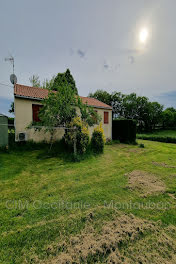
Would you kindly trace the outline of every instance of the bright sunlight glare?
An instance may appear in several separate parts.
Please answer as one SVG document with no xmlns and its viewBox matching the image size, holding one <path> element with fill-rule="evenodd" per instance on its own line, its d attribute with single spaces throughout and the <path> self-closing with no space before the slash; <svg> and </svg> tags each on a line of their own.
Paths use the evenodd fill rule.
<svg viewBox="0 0 176 264">
<path fill-rule="evenodd" d="M 140 31 L 139 35 L 139 39 L 141 43 L 145 44 L 147 40 L 148 36 L 148 30 L 145 28 L 144 28 Z"/>
</svg>

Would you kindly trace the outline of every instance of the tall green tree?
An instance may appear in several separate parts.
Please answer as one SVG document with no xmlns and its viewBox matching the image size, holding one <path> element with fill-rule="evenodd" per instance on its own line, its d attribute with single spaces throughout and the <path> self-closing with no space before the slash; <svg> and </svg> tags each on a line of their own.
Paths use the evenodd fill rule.
<svg viewBox="0 0 176 264">
<path fill-rule="evenodd" d="M 64 85 L 69 85 L 75 94 L 78 94 L 78 92 L 75 81 L 69 69 L 67 69 L 66 72 L 62 73 L 58 73 L 53 82 L 53 84 L 52 89 L 57 91 L 58 89 Z"/>
</svg>

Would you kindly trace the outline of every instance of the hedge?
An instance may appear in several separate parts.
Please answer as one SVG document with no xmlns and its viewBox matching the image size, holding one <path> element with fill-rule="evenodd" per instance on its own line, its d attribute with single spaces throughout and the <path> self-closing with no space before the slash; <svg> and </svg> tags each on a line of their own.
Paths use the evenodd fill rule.
<svg viewBox="0 0 176 264">
<path fill-rule="evenodd" d="M 117 119 L 112 121 L 112 139 L 115 140 L 120 140 L 120 142 L 125 143 L 134 143 L 136 140 L 136 122 L 134 120 L 128 119 Z"/>
<path fill-rule="evenodd" d="M 176 143 L 176 138 L 172 137 L 168 137 L 154 136 L 140 136 L 142 135 L 136 137 L 139 139 L 154 141 L 162 142 L 167 143 Z"/>
</svg>

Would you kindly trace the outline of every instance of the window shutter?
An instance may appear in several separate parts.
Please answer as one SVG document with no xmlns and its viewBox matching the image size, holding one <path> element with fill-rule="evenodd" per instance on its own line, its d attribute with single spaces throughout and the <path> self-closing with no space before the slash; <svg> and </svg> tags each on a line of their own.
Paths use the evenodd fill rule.
<svg viewBox="0 0 176 264">
<path fill-rule="evenodd" d="M 33 122 L 40 122 L 39 115 L 38 117 L 39 113 L 40 109 L 41 109 L 42 105 L 34 105 L 33 103 L 32 107 L 33 115 Z"/>
<path fill-rule="evenodd" d="M 108 124 L 109 122 L 109 112 L 104 112 L 104 124 Z"/>
</svg>

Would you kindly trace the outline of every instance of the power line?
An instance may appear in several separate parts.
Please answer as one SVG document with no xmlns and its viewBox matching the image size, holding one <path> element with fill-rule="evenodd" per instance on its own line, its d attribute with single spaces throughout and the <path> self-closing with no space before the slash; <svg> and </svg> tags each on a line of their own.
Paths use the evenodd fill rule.
<svg viewBox="0 0 176 264">
<path fill-rule="evenodd" d="M 11 85 L 5 84 L 0 82 L 0 85 L 8 86 L 13 88 L 13 86 Z"/>
</svg>

